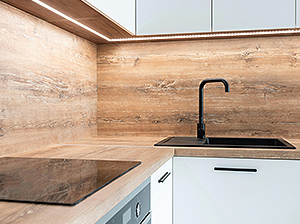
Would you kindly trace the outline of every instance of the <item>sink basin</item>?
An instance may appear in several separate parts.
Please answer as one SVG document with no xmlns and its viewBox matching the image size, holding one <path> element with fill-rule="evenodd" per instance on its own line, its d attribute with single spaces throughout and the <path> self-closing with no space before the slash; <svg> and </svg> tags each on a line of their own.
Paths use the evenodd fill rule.
<svg viewBox="0 0 300 224">
<path fill-rule="evenodd" d="M 220 137 L 207 137 L 205 140 L 194 137 L 169 137 L 155 144 L 154 146 L 163 146 L 186 147 L 207 147 L 242 148 L 253 148 L 276 149 L 295 149 L 295 147 L 291 144 L 285 140 L 281 138 L 242 138 Z"/>
</svg>

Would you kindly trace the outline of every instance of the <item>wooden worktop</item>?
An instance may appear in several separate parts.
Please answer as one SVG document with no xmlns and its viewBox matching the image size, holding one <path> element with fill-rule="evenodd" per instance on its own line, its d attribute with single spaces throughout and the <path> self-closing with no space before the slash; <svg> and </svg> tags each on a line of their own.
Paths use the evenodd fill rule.
<svg viewBox="0 0 300 224">
<path fill-rule="evenodd" d="M 253 149 L 213 148 L 153 147 L 154 143 L 162 139 L 159 137 L 152 138 L 132 137 L 120 137 L 116 138 L 93 138 L 57 145 L 50 147 L 18 154 L 10 155 L 14 157 L 57 158 L 84 159 L 101 159 L 142 161 L 141 165 L 121 177 L 75 206 L 46 205 L 26 203 L 0 202 L 0 223 L 94 223 L 104 215 L 151 175 L 156 170 L 169 159 L 174 156 L 190 156 L 213 157 L 240 158 L 277 159 L 300 159 L 300 140 L 290 140 L 289 142 L 295 145 L 297 149 L 286 150 L 276 149 Z"/>
<path fill-rule="evenodd" d="M 287 140 L 291 143 L 297 148 L 295 149 L 264 149 L 242 148 L 218 148 L 206 147 L 200 148 L 186 147 L 174 148 L 174 156 L 190 156 L 209 157 L 232 158 L 242 158 L 265 159 L 277 159 L 300 160 L 300 139 L 295 139 L 293 140 Z"/>
<path fill-rule="evenodd" d="M 155 171 L 168 160 L 173 157 L 173 148 L 162 148 L 147 146 L 130 146 L 130 144 L 116 145 L 100 140 L 88 140 L 80 143 L 72 144 L 58 145 L 43 149 L 11 155 L 15 157 L 24 156 L 22 157 L 49 158 L 89 159 L 127 160 L 136 161 L 141 161 L 140 165 L 84 200 L 75 206 L 49 205 L 26 203 L 0 202 L 0 224 L 9 223 L 74 223 L 94 223 L 97 221 L 151 175 Z"/>
<path fill-rule="evenodd" d="M 210 157 L 233 158 L 243 158 L 266 159 L 279 159 L 300 160 L 300 139 L 288 139 L 288 142 L 292 143 L 297 149 L 264 149 L 242 148 L 226 148 L 198 147 L 174 147 L 174 156 L 189 156 Z M 166 137 L 128 137 L 94 138 L 77 141 L 71 144 L 83 145 L 87 144 L 94 145 L 101 145 L 105 146 L 110 145 L 131 147 L 140 146 L 148 147 L 152 146 L 157 142 L 165 138 Z"/>
</svg>

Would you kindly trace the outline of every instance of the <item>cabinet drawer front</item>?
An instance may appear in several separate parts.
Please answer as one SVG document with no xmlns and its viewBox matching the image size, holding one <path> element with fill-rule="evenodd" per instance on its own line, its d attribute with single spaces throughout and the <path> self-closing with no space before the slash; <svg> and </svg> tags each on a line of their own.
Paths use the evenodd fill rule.
<svg viewBox="0 0 300 224">
<path fill-rule="evenodd" d="M 173 176 L 172 167 L 172 159 L 171 159 L 167 162 L 156 171 L 151 177 L 151 187 L 153 193 L 155 193 L 151 195 L 151 204 L 155 205 L 160 199 L 163 195 L 162 196 L 163 193 L 170 183 L 172 183 L 172 174 Z"/>
<path fill-rule="evenodd" d="M 237 224 L 241 223 L 246 224 L 261 224 L 270 223 L 274 224 L 291 223 L 299 223 L 300 217 L 300 161 L 288 160 L 270 160 L 248 159 L 205 158 L 200 158 L 174 157 L 174 223 L 179 224 L 184 222 L 189 223 L 195 220 L 199 220 L 199 223 L 210 223 L 219 224 L 228 223 Z"/>
<path fill-rule="evenodd" d="M 172 224 L 172 184 L 173 180 L 172 159 L 171 159 L 157 170 L 151 177 L 151 197 L 152 223 L 159 224 Z"/>
</svg>

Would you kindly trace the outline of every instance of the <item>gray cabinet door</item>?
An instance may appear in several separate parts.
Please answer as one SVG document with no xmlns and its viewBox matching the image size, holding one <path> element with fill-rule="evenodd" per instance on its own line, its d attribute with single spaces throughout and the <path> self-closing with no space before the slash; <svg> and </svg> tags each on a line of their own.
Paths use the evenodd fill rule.
<svg viewBox="0 0 300 224">
<path fill-rule="evenodd" d="M 223 31 L 246 30 L 272 29 L 281 28 L 295 28 L 295 0 L 213 0 L 213 31 Z"/>
<path fill-rule="evenodd" d="M 299 28 L 300 26 L 300 0 L 296 0 L 296 27 Z"/>
<path fill-rule="evenodd" d="M 210 0 L 137 0 L 137 35 L 158 34 L 187 33 L 198 32 L 210 32 L 210 19 L 211 15 L 210 11 Z"/>
<path fill-rule="evenodd" d="M 111 18 L 112 19 L 128 30 L 132 33 L 135 34 L 135 0 L 85 0 L 88 2 Z"/>
</svg>

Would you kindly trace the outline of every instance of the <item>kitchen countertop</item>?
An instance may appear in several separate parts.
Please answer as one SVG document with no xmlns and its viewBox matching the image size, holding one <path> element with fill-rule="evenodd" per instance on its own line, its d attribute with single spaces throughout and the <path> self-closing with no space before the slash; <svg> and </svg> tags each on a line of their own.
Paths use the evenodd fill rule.
<svg viewBox="0 0 300 224">
<path fill-rule="evenodd" d="M 300 139 L 285 139 L 294 145 L 297 149 L 272 149 L 238 148 L 231 148 L 197 147 L 167 147 L 174 149 L 174 156 L 190 156 L 209 157 L 232 158 L 243 158 L 266 159 L 281 159 L 300 160 Z M 157 142 L 165 138 L 166 137 L 122 137 L 100 138 L 94 138 L 77 141 L 71 144 L 85 145 L 83 144 L 100 145 L 115 145 L 131 147 L 140 146 L 153 146 Z"/>
<path fill-rule="evenodd" d="M 300 139 L 287 140 L 298 148 L 296 149 L 267 149 L 209 148 L 163 147 L 153 147 L 153 144 L 164 138 L 161 137 L 146 138 L 140 137 L 115 137 L 113 138 L 93 138 L 57 145 L 42 149 L 10 155 L 16 157 L 57 158 L 82 159 L 96 159 L 125 160 L 142 161 L 141 165 L 111 183 L 77 205 L 73 206 L 50 205 L 26 203 L 0 202 L 0 223 L 94 223 L 102 217 L 132 191 L 150 176 L 164 163 L 174 156 L 189 156 L 212 157 L 237 158 L 276 159 L 287 159 L 300 160 Z"/>
<path fill-rule="evenodd" d="M 138 186 L 143 182 L 162 165 L 171 158 L 173 157 L 173 148 L 163 148 L 153 147 L 148 144 L 141 146 L 137 143 L 124 144 L 121 138 L 119 144 L 101 139 L 93 140 L 93 139 L 82 142 L 59 145 L 37 150 L 11 155 L 15 157 L 55 158 L 84 159 L 97 159 L 122 160 L 141 161 L 140 165 L 90 196 L 78 204 L 74 206 L 51 205 L 27 203 L 4 202 L 0 202 L 0 223 L 53 223 L 57 224 L 62 223 L 88 223 L 88 224 L 96 222 Z"/>
<path fill-rule="evenodd" d="M 294 145 L 297 149 L 276 149 L 242 148 L 221 148 L 203 147 L 199 148 L 191 147 L 182 147 L 174 148 L 174 156 L 191 156 L 208 157 L 231 158 L 242 158 L 265 159 L 277 159 L 300 160 L 300 139 L 295 139 L 293 140 L 285 139 L 289 142 Z"/>
</svg>

